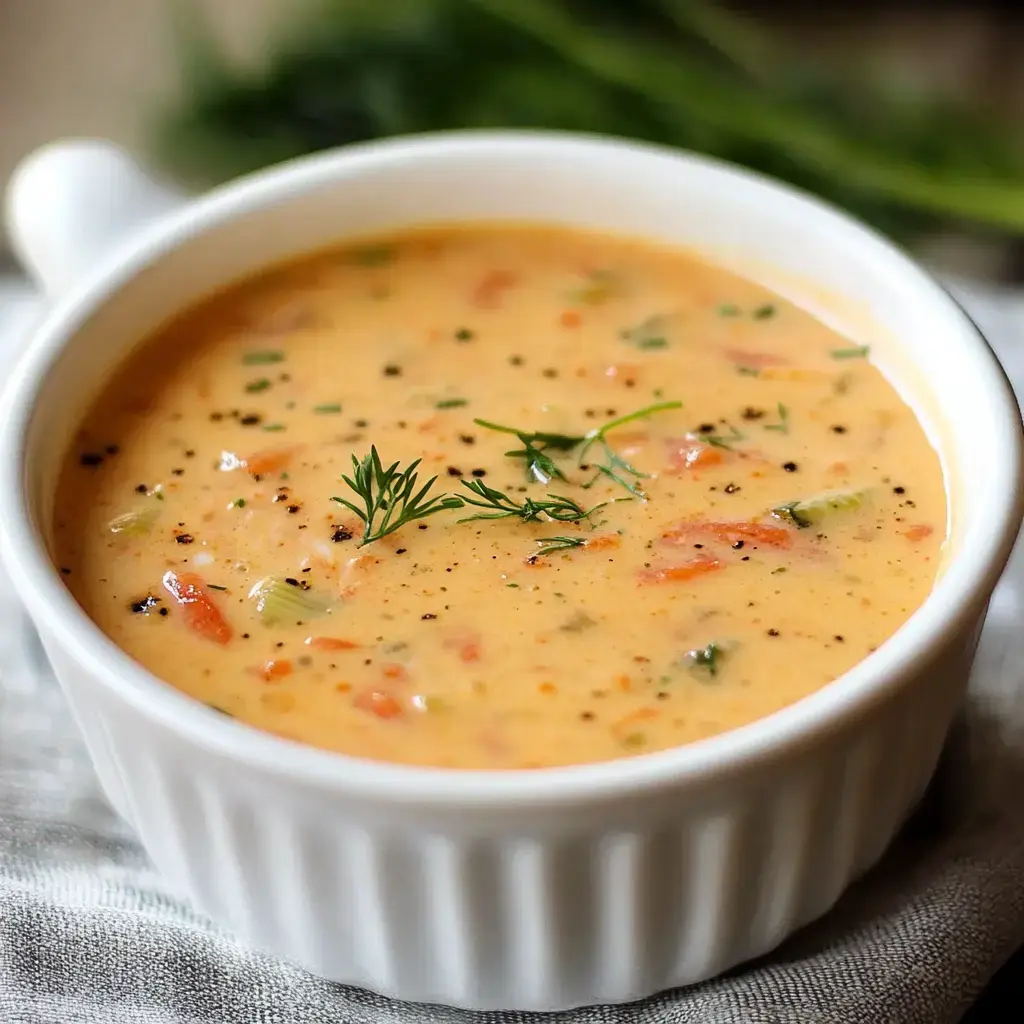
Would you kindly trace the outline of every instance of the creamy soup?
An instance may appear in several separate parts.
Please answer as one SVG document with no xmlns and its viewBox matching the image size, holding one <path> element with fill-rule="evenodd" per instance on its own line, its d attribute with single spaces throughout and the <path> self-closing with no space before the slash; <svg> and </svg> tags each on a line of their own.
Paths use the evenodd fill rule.
<svg viewBox="0 0 1024 1024">
<path fill-rule="evenodd" d="M 941 465 L 913 414 L 860 347 L 764 288 L 674 250 L 614 237 L 547 227 L 485 225 L 418 231 L 314 256 L 221 293 L 162 329 L 137 350 L 92 406 L 65 461 L 55 521 L 55 559 L 77 601 L 114 643 L 161 678 L 219 712 L 296 741 L 371 759 L 456 767 L 529 768 L 609 759 L 686 744 L 768 715 L 829 683 L 888 638 L 926 597 L 936 575 L 947 526 Z"/>
</svg>

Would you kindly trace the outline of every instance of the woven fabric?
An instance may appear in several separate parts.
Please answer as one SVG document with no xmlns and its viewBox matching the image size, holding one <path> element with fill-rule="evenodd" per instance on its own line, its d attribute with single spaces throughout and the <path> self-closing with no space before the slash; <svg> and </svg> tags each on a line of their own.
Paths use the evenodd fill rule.
<svg viewBox="0 0 1024 1024">
<path fill-rule="evenodd" d="M 448 1024 L 519 1022 L 523 1014 L 481 1014 L 395 1003 L 356 989 L 330 984 L 290 965 L 246 948 L 181 902 L 155 873 L 126 827 L 105 804 L 65 704 L 9 585 L 0 579 L 0 1022 L 17 1024 Z M 964 715 L 925 803 L 880 866 L 851 890 L 829 916 L 792 939 L 771 956 L 711 982 L 626 1006 L 583 1009 L 553 1016 L 574 1024 L 953 1024 L 999 967 L 1024 941 L 1024 704 L 1024 640 L 1017 625 L 1024 609 L 1024 552 L 1013 561 L 993 600 Z M 962 296 L 1020 387 L 1024 387 L 1024 300 L 969 291 Z M 17 345 L 30 309 L 26 301 L 0 292 L 0 347 Z"/>
</svg>

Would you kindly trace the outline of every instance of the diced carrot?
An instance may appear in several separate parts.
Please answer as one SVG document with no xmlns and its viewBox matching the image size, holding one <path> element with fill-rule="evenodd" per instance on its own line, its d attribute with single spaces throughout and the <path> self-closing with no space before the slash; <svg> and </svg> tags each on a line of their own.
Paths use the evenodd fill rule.
<svg viewBox="0 0 1024 1024">
<path fill-rule="evenodd" d="M 751 351 L 734 348 L 725 349 L 725 354 L 729 360 L 739 365 L 759 369 L 769 367 L 786 365 L 788 361 L 784 358 L 774 354 L 762 352 Z"/>
<path fill-rule="evenodd" d="M 261 476 L 284 471 L 290 464 L 297 450 L 294 446 L 285 448 L 269 449 L 254 454 L 244 460 L 244 465 L 252 476 Z"/>
<path fill-rule="evenodd" d="M 643 569 L 637 574 L 640 584 L 675 582 L 684 582 L 718 570 L 724 567 L 720 560 L 711 556 L 701 555 L 679 565 L 655 569 Z"/>
<path fill-rule="evenodd" d="M 181 608 L 186 625 L 194 632 L 202 637 L 223 645 L 228 643 L 234 634 L 232 628 L 212 598 L 203 579 L 198 574 L 169 571 L 164 574 L 162 581 L 164 587 Z"/>
<path fill-rule="evenodd" d="M 912 542 L 918 542 L 930 536 L 935 531 L 932 526 L 925 524 L 917 524 L 904 531 L 903 535 Z"/>
<path fill-rule="evenodd" d="M 460 659 L 465 663 L 474 663 L 479 661 L 481 657 L 481 647 L 479 635 L 472 631 L 468 631 L 454 634 L 443 641 L 444 648 L 456 650 Z"/>
<path fill-rule="evenodd" d="M 640 722 L 650 720 L 659 717 L 660 713 L 657 708 L 643 707 L 627 714 L 613 723 L 612 729 L 617 732 L 630 727 Z"/>
<path fill-rule="evenodd" d="M 719 448 L 691 439 L 669 441 L 670 459 L 669 473 L 679 473 L 689 470 L 701 470 L 720 465 L 724 460 L 724 454 Z"/>
<path fill-rule="evenodd" d="M 292 663 L 286 659 L 279 659 L 275 660 L 269 660 L 252 671 L 266 682 L 274 682 L 288 676 L 292 673 L 293 669 Z"/>
<path fill-rule="evenodd" d="M 499 304 L 503 292 L 514 285 L 517 279 L 515 275 L 508 271 L 500 270 L 489 271 L 477 284 L 472 291 L 471 301 L 478 308 L 496 308 Z"/>
<path fill-rule="evenodd" d="M 663 534 L 663 539 L 671 543 L 678 544 L 689 543 L 695 539 L 712 538 L 732 545 L 739 541 L 748 541 L 786 550 L 792 546 L 794 537 L 793 532 L 784 527 L 751 522 L 711 522 L 695 521 L 685 522 Z"/>
<path fill-rule="evenodd" d="M 403 710 L 399 702 L 390 694 L 385 691 L 369 689 L 362 691 L 355 696 L 353 700 L 354 705 L 361 710 L 366 711 L 382 719 L 391 719 L 403 715 Z"/>
<path fill-rule="evenodd" d="M 568 328 L 574 328 L 580 326 L 582 318 L 579 312 L 575 310 L 564 310 L 560 316 L 559 321 L 562 326 Z"/>
<path fill-rule="evenodd" d="M 480 661 L 480 645 L 476 642 L 471 641 L 463 644 L 459 650 L 459 656 L 462 661 L 466 663 L 474 663 Z"/>
<path fill-rule="evenodd" d="M 358 649 L 361 645 L 349 640 L 330 637 L 307 637 L 305 643 L 312 648 L 325 651 L 344 651 Z"/>
<path fill-rule="evenodd" d="M 385 678 L 393 680 L 404 680 L 408 678 L 408 673 L 403 665 L 396 663 L 388 663 L 383 666 L 382 672 Z"/>
<path fill-rule="evenodd" d="M 619 548 L 621 544 L 621 537 L 615 533 L 601 534 L 588 538 L 583 546 L 587 550 L 606 550 Z"/>
</svg>

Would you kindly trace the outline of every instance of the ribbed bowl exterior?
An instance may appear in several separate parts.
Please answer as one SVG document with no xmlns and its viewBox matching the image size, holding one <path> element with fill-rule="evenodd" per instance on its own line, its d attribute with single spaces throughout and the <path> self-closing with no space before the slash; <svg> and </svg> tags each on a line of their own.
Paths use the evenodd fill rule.
<svg viewBox="0 0 1024 1024">
<path fill-rule="evenodd" d="M 399 998 L 479 1009 L 550 1010 L 643 997 L 661 989 L 703 980 L 772 949 L 797 928 L 827 912 L 850 882 L 876 862 L 928 784 L 963 691 L 981 618 L 950 638 L 928 669 L 896 686 L 868 712 L 818 736 L 799 750 L 761 757 L 722 776 L 637 795 L 637 800 L 583 801 L 577 806 L 475 809 L 441 806 L 412 810 L 355 801 L 340 792 L 301 785 L 210 753 L 147 719 L 81 670 L 50 637 L 43 640 L 77 716 L 106 794 L 135 830 L 155 863 L 198 907 L 251 943 L 298 962 L 318 974 Z"/>
</svg>

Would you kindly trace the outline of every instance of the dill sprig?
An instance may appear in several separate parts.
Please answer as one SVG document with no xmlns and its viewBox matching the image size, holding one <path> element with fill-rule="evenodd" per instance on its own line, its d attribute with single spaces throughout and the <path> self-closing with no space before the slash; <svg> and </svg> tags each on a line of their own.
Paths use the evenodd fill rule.
<svg viewBox="0 0 1024 1024">
<path fill-rule="evenodd" d="M 533 557 L 540 557 L 560 551 L 572 549 L 586 545 L 586 537 L 558 536 L 555 537 L 537 539 L 538 550 Z"/>
<path fill-rule="evenodd" d="M 474 496 L 460 499 L 467 505 L 490 510 L 460 519 L 459 523 L 480 520 L 517 518 L 524 522 L 537 522 L 543 519 L 560 522 L 582 522 L 612 502 L 606 501 L 586 510 L 571 498 L 550 493 L 543 499 L 526 498 L 520 503 L 506 494 L 488 486 L 481 479 L 461 482 Z"/>
<path fill-rule="evenodd" d="M 639 486 L 639 481 L 648 477 L 618 454 L 607 438 L 609 433 L 625 425 L 661 412 L 681 408 L 683 404 L 677 400 L 657 403 L 609 421 L 583 434 L 577 435 L 547 432 L 531 432 L 477 418 L 473 422 L 489 430 L 515 435 L 525 447 L 505 453 L 509 457 L 524 460 L 528 479 L 545 485 L 555 478 L 569 482 L 547 451 L 567 453 L 577 449 L 577 464 L 579 468 L 589 467 L 596 470 L 594 477 L 582 486 L 589 488 L 603 476 L 622 486 L 632 497 L 644 499 L 645 495 Z M 598 459 L 587 457 L 596 447 L 599 451 Z"/>
<path fill-rule="evenodd" d="M 384 469 L 375 447 L 371 447 L 370 453 L 361 459 L 352 455 L 353 473 L 351 477 L 343 475 L 342 480 L 362 499 L 362 508 L 343 497 L 333 496 L 332 500 L 350 509 L 364 524 L 364 533 L 360 547 L 389 535 L 408 523 L 428 516 L 440 511 L 463 508 L 463 499 L 452 495 L 444 494 L 426 497 L 436 481 L 436 475 L 417 490 L 419 458 L 400 471 L 398 461 Z"/>
</svg>

